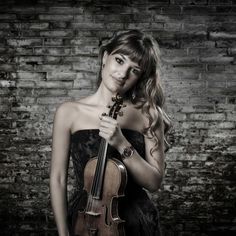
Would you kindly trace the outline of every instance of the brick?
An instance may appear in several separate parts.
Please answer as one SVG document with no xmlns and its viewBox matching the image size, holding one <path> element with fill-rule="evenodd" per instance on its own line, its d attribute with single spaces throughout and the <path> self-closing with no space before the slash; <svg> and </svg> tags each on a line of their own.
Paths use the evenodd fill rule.
<svg viewBox="0 0 236 236">
<path fill-rule="evenodd" d="M 28 55 L 28 56 L 33 54 L 33 49 L 31 48 L 15 47 L 14 50 L 16 55 L 26 55 L 24 56 Z"/>
<path fill-rule="evenodd" d="M 220 39 L 227 39 L 225 40 L 230 39 L 235 39 L 236 37 L 236 33 L 229 32 L 231 33 L 223 32 L 211 32 L 210 31 L 209 36 L 211 40 Z"/>
<path fill-rule="evenodd" d="M 14 14 L 0 14 L 0 20 L 12 20 L 16 19 L 16 15 Z"/>
<path fill-rule="evenodd" d="M 168 22 L 170 23 L 165 23 L 164 26 L 164 30 L 165 29 L 169 31 L 180 31 L 182 29 L 183 25 L 182 23 L 176 22 L 178 23 L 174 22 Z M 160 29 L 162 29 L 163 27 L 163 23 L 158 23 Z M 152 28 L 155 28 L 157 27 L 153 27 L 153 23 L 152 26 Z"/>
<path fill-rule="evenodd" d="M 69 44 L 72 45 L 78 45 L 82 46 L 91 45 L 98 45 L 99 43 L 99 39 L 94 37 L 84 38 L 86 37 L 75 37 L 69 41 Z"/>
<path fill-rule="evenodd" d="M 2 88 L 6 87 L 10 88 L 11 87 L 15 87 L 16 86 L 16 82 L 14 81 L 4 80 L 0 80 L 0 87 Z"/>
<path fill-rule="evenodd" d="M 216 6 L 216 10 L 217 14 L 219 14 L 226 15 L 224 14 L 231 15 L 236 15 L 236 7 L 232 6 Z"/>
<path fill-rule="evenodd" d="M 186 15 L 188 14 L 191 15 L 207 15 L 214 14 L 215 12 L 215 11 L 214 7 L 202 6 L 183 6 L 183 8 L 182 13 Z"/>
<path fill-rule="evenodd" d="M 190 114 L 189 117 L 190 119 L 195 120 L 218 120 L 220 121 L 225 120 L 225 114 L 223 113 L 215 113 L 211 114 Z"/>
<path fill-rule="evenodd" d="M 236 44 L 235 40 L 228 40 L 226 41 L 222 39 L 223 40 L 219 39 L 221 40 L 217 40 L 215 43 L 216 47 L 219 48 L 224 48 L 235 47 L 236 45 Z"/>
<path fill-rule="evenodd" d="M 70 25 L 71 24 L 67 22 L 63 22 L 55 21 L 56 22 L 51 22 L 50 24 L 50 28 L 57 29 L 61 29 L 59 30 L 71 28 Z"/>
<path fill-rule="evenodd" d="M 181 5 L 186 5 L 190 4 L 195 5 L 205 5 L 209 2 L 206 0 L 186 0 L 188 1 L 184 0 L 176 0 L 172 1 L 176 4 Z"/>
<path fill-rule="evenodd" d="M 40 39 L 35 39 L 31 38 L 33 39 L 9 39 L 7 40 L 7 44 L 10 46 L 29 46 L 38 45 L 42 45 L 42 40 Z"/>
<path fill-rule="evenodd" d="M 15 30 L 7 31 L 3 29 L 1 30 L 0 31 L 0 39 L 3 39 L 7 37 L 19 37 L 19 31 Z"/>
<path fill-rule="evenodd" d="M 51 64 L 53 65 L 47 64 L 42 64 L 44 65 L 39 65 L 36 67 L 36 71 L 43 72 L 52 72 L 50 71 L 59 72 L 71 72 L 72 66 L 70 65 L 62 64 L 64 65 L 60 65 L 56 64 L 56 65 Z"/>
<path fill-rule="evenodd" d="M 227 139 L 225 138 L 235 137 L 236 135 L 234 131 L 235 130 L 222 129 L 221 132 L 219 132 L 215 130 L 209 130 L 208 134 L 210 138 L 211 137 L 219 138 L 223 138 Z"/>
<path fill-rule="evenodd" d="M 228 55 L 232 56 L 236 55 L 236 47 L 234 48 L 228 48 Z"/>
<path fill-rule="evenodd" d="M 226 81 L 229 76 L 232 77 L 232 75 L 225 73 L 201 73 L 201 78 L 208 81 L 220 81 L 218 82 Z M 234 75 L 233 76 L 234 78 Z"/>
<path fill-rule="evenodd" d="M 230 87 L 232 88 L 227 87 L 229 88 L 207 88 L 207 92 L 209 95 L 213 95 L 217 96 L 215 95 L 228 96 L 234 96 L 235 94 L 235 87 Z"/>
<path fill-rule="evenodd" d="M 66 73 L 62 72 L 56 72 L 52 71 L 54 72 L 48 72 L 47 75 L 47 80 L 75 80 L 76 76 L 77 76 L 76 73 L 70 72 Z"/>
<path fill-rule="evenodd" d="M 56 14 L 63 14 L 67 15 L 68 14 L 73 15 L 73 14 L 77 15 L 85 13 L 84 12 L 84 8 L 79 6 L 73 7 L 73 8 L 70 6 L 51 6 L 49 7 L 49 11 L 53 16 L 56 12 Z"/>
<path fill-rule="evenodd" d="M 58 64 L 62 62 L 63 60 L 63 56 L 62 55 L 58 56 L 45 56 L 47 55 L 43 56 L 44 60 L 44 62 L 48 63 L 49 64 Z"/>
<path fill-rule="evenodd" d="M 77 89 L 72 89 L 68 92 L 68 96 L 72 97 L 79 100 L 80 99 L 85 97 L 91 95 L 91 89 L 82 89 L 84 90 L 79 89 L 75 88 Z"/>
<path fill-rule="evenodd" d="M 226 70 L 226 65 L 221 65 L 217 64 L 219 65 L 207 65 L 207 71 L 215 73 L 216 72 L 221 72 Z"/>
<path fill-rule="evenodd" d="M 60 97 L 56 96 L 58 97 L 45 97 L 37 98 L 37 104 L 45 104 L 43 105 L 52 104 L 58 104 L 62 103 L 66 101 L 69 101 L 69 98 L 67 97 Z"/>
<path fill-rule="evenodd" d="M 97 59 L 86 57 L 80 57 L 82 58 L 78 58 L 77 62 L 72 63 L 73 67 L 73 70 L 80 71 L 78 70 L 89 71 L 94 70 L 95 66 L 96 66 L 95 64 L 97 63 Z"/>
<path fill-rule="evenodd" d="M 73 84 L 73 82 L 69 81 L 37 81 L 36 86 L 38 88 L 63 88 L 68 89 L 72 88 Z"/>
<path fill-rule="evenodd" d="M 138 29 L 142 28 L 147 29 L 151 28 L 151 24 L 149 23 L 126 23 L 124 26 L 124 27 L 126 30 L 131 29 Z M 154 28 L 156 28 L 155 25 L 155 23 L 152 24 L 154 24 Z"/>
<path fill-rule="evenodd" d="M 181 14 L 182 10 L 182 7 L 177 5 L 171 5 L 173 6 L 169 5 L 171 6 L 165 6 L 161 7 L 161 14 L 175 15 L 176 13 L 177 15 Z"/>
<path fill-rule="evenodd" d="M 10 27 L 9 23 L 0 23 L 0 29 L 9 29 Z"/>
<path fill-rule="evenodd" d="M 18 63 L 22 64 L 26 63 L 24 64 L 29 64 L 33 65 L 35 64 L 39 65 L 37 64 L 42 64 L 43 62 L 43 57 L 37 56 L 38 55 L 34 56 L 30 56 L 28 55 L 26 56 L 17 56 L 16 58 Z"/>
<path fill-rule="evenodd" d="M 212 32 L 222 31 L 222 30 L 226 32 L 230 32 L 228 33 L 232 32 L 232 34 L 235 30 L 235 26 L 236 27 L 234 22 L 230 22 L 230 19 L 229 22 L 218 22 L 214 23 L 211 27 L 208 27 L 208 31 L 214 31 Z"/>
<path fill-rule="evenodd" d="M 207 83 L 207 87 L 210 88 L 226 88 L 227 87 L 226 82 L 222 81 L 224 82 L 220 82 L 216 81 L 218 82 L 212 81 L 208 81 Z"/>
<path fill-rule="evenodd" d="M 98 55 L 99 51 L 99 49 L 97 45 L 91 46 L 93 45 L 89 46 L 91 45 L 80 45 L 82 46 L 74 47 L 71 49 L 71 55 L 75 56 L 78 55 Z"/>
<path fill-rule="evenodd" d="M 86 22 L 95 22 L 100 21 L 99 18 L 98 16 L 97 18 L 97 14 L 94 14 L 88 13 L 86 14 L 78 14 L 74 15 L 73 22 L 81 23 Z M 116 18 L 116 16 L 110 15 L 103 15 L 103 18 L 104 16 L 107 20 L 107 22 L 110 22 L 110 18 Z"/>
<path fill-rule="evenodd" d="M 24 80 L 31 81 L 29 80 L 36 81 L 45 80 L 46 76 L 46 73 L 32 72 L 17 72 L 16 74 L 16 78 L 19 80 Z"/>
<path fill-rule="evenodd" d="M 38 48 L 34 48 L 34 53 L 37 55 L 53 55 L 57 56 L 62 55 L 69 55 L 71 51 L 71 49 L 70 48 L 60 47 L 45 47 L 41 48 L 37 47 Z"/>
<path fill-rule="evenodd" d="M 49 46 L 47 45 L 52 46 L 52 45 L 55 46 L 59 46 L 63 45 L 63 40 L 59 38 L 45 38 L 43 42 L 44 42 L 44 45 Z"/>
<path fill-rule="evenodd" d="M 78 89 L 78 88 L 83 89 L 93 89 L 94 83 L 94 81 L 90 79 L 86 78 L 88 79 L 84 79 L 76 80 L 75 79 L 74 84 L 73 88 Z"/>
<path fill-rule="evenodd" d="M 207 63 L 213 63 L 226 64 L 230 63 L 234 61 L 234 57 L 225 56 L 219 57 L 221 56 L 217 57 L 213 57 L 213 56 L 211 57 L 201 57 L 199 58 L 200 62 Z"/>
<path fill-rule="evenodd" d="M 105 23 L 103 27 L 107 29 L 119 30 L 123 30 L 124 28 L 124 24 L 122 23 Z"/>
<path fill-rule="evenodd" d="M 40 97 L 49 96 L 55 97 L 59 96 L 64 97 L 68 94 L 67 93 L 66 89 L 52 89 L 48 90 L 42 89 L 36 89 L 38 90 L 34 90 L 34 94 L 36 97 Z"/>
<path fill-rule="evenodd" d="M 104 29 L 104 25 L 101 23 L 96 23 L 96 22 L 92 24 L 90 23 L 85 22 L 81 23 L 76 22 L 72 22 L 71 25 L 72 28 L 75 29 L 79 30 L 82 29 L 96 29 L 94 30 Z"/>
<path fill-rule="evenodd" d="M 73 32 L 74 31 L 70 30 L 66 29 L 68 30 L 58 30 L 44 31 L 40 31 L 40 34 L 38 34 L 42 37 L 71 37 L 73 36 Z"/>
<path fill-rule="evenodd" d="M 44 30 L 49 28 L 49 23 L 43 22 L 45 23 L 30 23 L 29 28 L 29 29 L 36 30 Z"/>
<path fill-rule="evenodd" d="M 35 86 L 35 82 L 31 81 L 17 81 L 17 88 L 34 88 Z"/>
<path fill-rule="evenodd" d="M 209 0 L 208 3 L 210 5 L 231 5 L 232 3 L 232 1 L 230 0 Z"/>
<path fill-rule="evenodd" d="M 39 17 L 39 20 L 48 21 L 69 21 L 73 19 L 73 15 L 69 15 L 59 14 L 61 15 L 52 14 L 48 15 L 44 14 L 40 14 L 38 17 Z"/>
</svg>

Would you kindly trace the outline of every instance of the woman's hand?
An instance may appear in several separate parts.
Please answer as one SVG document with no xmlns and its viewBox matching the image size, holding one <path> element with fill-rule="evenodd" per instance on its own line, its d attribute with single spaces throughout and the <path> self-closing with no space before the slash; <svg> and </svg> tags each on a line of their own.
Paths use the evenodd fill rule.
<svg viewBox="0 0 236 236">
<path fill-rule="evenodd" d="M 106 115 L 102 115 L 100 118 L 101 122 L 100 121 L 99 135 L 105 139 L 110 145 L 117 149 L 126 141 L 126 139 L 123 135 L 120 127 L 118 121 Z"/>
</svg>

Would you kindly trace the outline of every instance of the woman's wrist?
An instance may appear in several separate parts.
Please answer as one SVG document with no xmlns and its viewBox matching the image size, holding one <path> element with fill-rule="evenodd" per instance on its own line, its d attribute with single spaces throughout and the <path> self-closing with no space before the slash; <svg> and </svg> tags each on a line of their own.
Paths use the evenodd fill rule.
<svg viewBox="0 0 236 236">
<path fill-rule="evenodd" d="M 126 139 L 122 142 L 121 142 L 117 148 L 118 152 L 122 155 L 124 151 L 125 148 L 131 146 L 131 145 Z"/>
</svg>

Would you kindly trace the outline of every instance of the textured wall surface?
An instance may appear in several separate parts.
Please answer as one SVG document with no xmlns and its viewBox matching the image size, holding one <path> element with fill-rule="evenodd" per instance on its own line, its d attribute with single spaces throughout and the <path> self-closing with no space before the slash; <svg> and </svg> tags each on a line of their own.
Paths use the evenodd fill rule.
<svg viewBox="0 0 236 236">
<path fill-rule="evenodd" d="M 157 39 L 161 48 L 163 63 L 163 84 L 165 88 L 167 104 L 167 111 L 173 121 L 173 128 L 168 136 L 172 146 L 166 157 L 167 164 L 166 175 L 162 188 L 152 197 L 160 210 L 162 228 L 165 236 L 176 236 L 235 235 L 236 231 L 235 204 L 235 155 L 236 151 L 235 138 L 236 58 L 236 0 L 170 0 L 150 1 L 146 0 L 112 1 L 104 0 L 96 1 L 88 0 L 82 1 L 42 0 L 4 1 L 0 2 L 0 197 L 0 235 L 56 235 L 50 203 L 49 186 L 49 169 L 51 150 L 52 121 L 56 107 L 64 101 L 74 100 L 92 93 L 96 86 L 97 56 L 99 44 L 112 35 L 114 31 L 138 28 L 147 31 Z"/>
</svg>

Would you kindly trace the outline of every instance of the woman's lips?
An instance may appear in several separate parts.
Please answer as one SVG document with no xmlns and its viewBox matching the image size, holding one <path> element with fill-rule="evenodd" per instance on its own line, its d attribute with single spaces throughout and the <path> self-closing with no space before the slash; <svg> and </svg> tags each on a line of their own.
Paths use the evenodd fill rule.
<svg viewBox="0 0 236 236">
<path fill-rule="evenodd" d="M 124 80 L 120 79 L 118 79 L 112 76 L 112 77 L 115 81 L 115 82 L 121 86 L 123 86 L 125 82 Z"/>
</svg>

